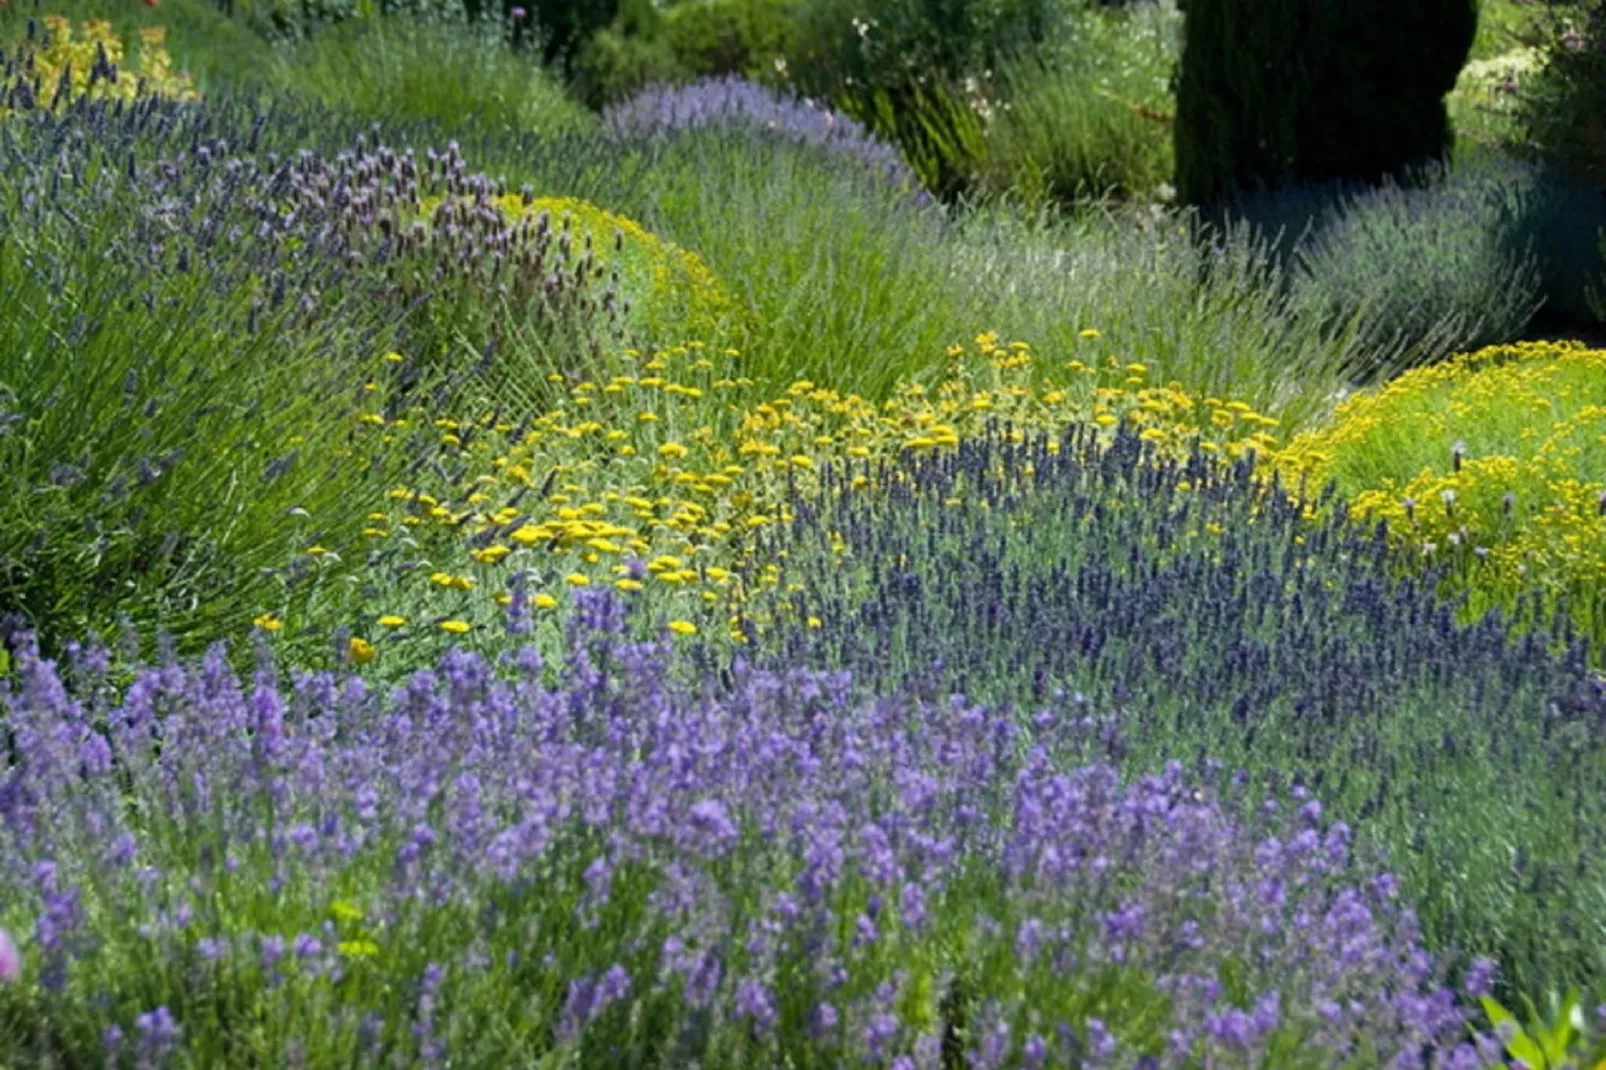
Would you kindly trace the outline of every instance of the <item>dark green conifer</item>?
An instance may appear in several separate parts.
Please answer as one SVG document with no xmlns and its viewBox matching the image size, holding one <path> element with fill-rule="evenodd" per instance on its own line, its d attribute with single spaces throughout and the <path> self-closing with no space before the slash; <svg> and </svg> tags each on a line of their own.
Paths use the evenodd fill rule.
<svg viewBox="0 0 1606 1070">
<path fill-rule="evenodd" d="M 1386 176 L 1405 177 L 1413 167 L 1442 158 L 1450 149 L 1451 135 L 1444 101 L 1468 55 L 1477 25 L 1477 0 L 1187 0 L 1175 130 L 1177 196 L 1185 203 L 1210 205 L 1239 189 L 1301 181 L 1341 180 L 1375 182 Z"/>
</svg>

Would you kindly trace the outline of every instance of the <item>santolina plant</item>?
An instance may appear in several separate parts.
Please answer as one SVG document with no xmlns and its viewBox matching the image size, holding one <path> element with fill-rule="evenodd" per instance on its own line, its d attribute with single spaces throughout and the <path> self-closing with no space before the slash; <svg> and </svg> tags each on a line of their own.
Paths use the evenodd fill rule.
<svg viewBox="0 0 1606 1070">
<path fill-rule="evenodd" d="M 1606 695 L 1569 623 L 1523 602 L 1527 629 L 1519 636 L 1498 616 L 1458 625 L 1455 605 L 1437 598 L 1435 579 L 1394 555 L 1386 528 L 1356 530 L 1341 500 L 1330 503 L 1260 480 L 1250 455 L 1230 464 L 1200 452 L 1185 460 L 1163 457 L 1128 431 L 1106 446 L 1089 427 L 1074 426 L 1059 438 L 999 428 L 910 462 L 831 466 L 818 493 L 797 493 L 793 522 L 764 532 L 764 559 L 786 561 L 776 582 L 748 610 L 754 622 L 793 621 L 797 627 L 749 628 L 754 659 L 771 666 L 803 663 L 848 669 L 869 687 L 923 686 L 989 701 L 1036 704 L 1064 691 L 1115 717 L 1129 769 L 1152 769 L 1168 758 L 1208 754 L 1249 770 L 1259 782 L 1302 782 L 1388 853 L 1437 950 L 1494 955 L 1526 992 L 1601 979 L 1602 799 L 1606 797 L 1606 749 L 1599 726 Z"/>
<path fill-rule="evenodd" d="M 1379 388 L 1344 399 L 1329 423 L 1298 436 L 1273 458 L 1290 477 L 1334 483 L 1351 499 L 1354 515 L 1370 521 L 1386 520 L 1393 535 L 1414 557 L 1443 565 L 1449 587 L 1467 592 L 1470 611 L 1510 606 L 1536 591 L 1564 604 L 1597 643 L 1606 628 L 1597 593 L 1606 574 L 1606 483 L 1603 479 L 1602 431 L 1606 429 L 1605 351 L 1585 348 L 1581 343 L 1526 343 L 1485 349 L 1402 375 Z"/>
<path fill-rule="evenodd" d="M 1478 1066 L 1464 1011 L 1427 953 L 1392 878 L 1352 856 L 1349 831 L 1300 788 L 1253 800 L 1177 764 L 1127 783 L 1103 760 L 1117 735 L 1099 708 L 1061 697 L 1023 713 L 904 692 L 862 702 L 846 674 L 733 668 L 727 685 L 683 686 L 663 643 L 628 643 L 615 595 L 579 592 L 562 661 L 549 668 L 529 649 L 499 667 L 458 651 L 384 695 L 334 674 L 280 674 L 265 657 L 250 683 L 234 678 L 219 647 L 200 662 L 147 668 L 120 695 L 107 685 L 104 651 L 75 647 L 69 682 L 23 638 L 0 707 L 12 746 L 0 785 L 0 923 L 19 936 L 20 980 L 0 987 L 0 1032 L 9 1052 L 35 1062 L 506 1065 L 548 1058 L 637 1066 L 870 1063 L 913 1066 Z"/>
</svg>

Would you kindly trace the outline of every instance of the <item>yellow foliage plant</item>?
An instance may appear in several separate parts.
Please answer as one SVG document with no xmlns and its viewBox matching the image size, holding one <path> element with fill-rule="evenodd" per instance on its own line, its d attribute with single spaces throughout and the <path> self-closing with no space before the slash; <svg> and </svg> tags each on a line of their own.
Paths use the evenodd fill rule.
<svg viewBox="0 0 1606 1070">
<path fill-rule="evenodd" d="M 1443 563 L 1469 594 L 1469 609 L 1478 613 L 1495 606 L 1511 607 L 1525 592 L 1568 598 L 1581 625 L 1599 631 L 1593 604 L 1606 573 L 1606 352 L 1574 342 L 1536 342 L 1488 348 L 1405 374 L 1376 390 L 1346 398 L 1326 425 L 1300 435 L 1275 455 L 1275 464 L 1289 479 L 1303 479 L 1311 491 L 1334 482 L 1359 520 L 1386 521 L 1393 535 L 1426 561 Z"/>
<path fill-rule="evenodd" d="M 139 43 L 134 63 L 127 62 L 125 43 L 108 21 L 96 19 L 84 20 L 75 33 L 71 19 L 58 15 L 44 15 L 42 39 L 17 42 L 12 52 L 21 62 L 22 77 L 30 81 L 35 101 L 46 109 L 55 105 L 65 89 L 67 99 L 116 100 L 129 101 L 152 96 L 176 100 L 199 100 L 199 96 L 188 73 L 175 71 L 165 43 L 167 31 L 158 25 L 137 30 Z"/>
</svg>

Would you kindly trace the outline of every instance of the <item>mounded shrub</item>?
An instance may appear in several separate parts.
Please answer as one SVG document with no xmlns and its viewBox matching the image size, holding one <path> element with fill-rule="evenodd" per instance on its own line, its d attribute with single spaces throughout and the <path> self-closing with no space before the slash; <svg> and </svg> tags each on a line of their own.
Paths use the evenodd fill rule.
<svg viewBox="0 0 1606 1070">
<path fill-rule="evenodd" d="M 1517 172 L 1462 168 L 1414 189 L 1388 181 L 1378 188 L 1353 193 L 1330 189 L 1331 205 L 1311 221 L 1309 234 L 1295 244 L 1291 259 L 1291 305 L 1297 313 L 1323 319 L 1334 331 L 1355 331 L 1372 363 L 1349 370 L 1356 381 L 1369 382 L 1405 364 L 1429 362 L 1476 346 L 1517 340 L 1544 300 L 1544 274 L 1528 213 L 1531 189 L 1520 188 L 1528 176 Z M 1321 204 L 1320 189 L 1292 194 L 1293 203 Z"/>
<path fill-rule="evenodd" d="M 756 634 L 749 659 L 764 665 L 807 663 L 852 670 L 866 687 L 917 685 L 925 693 L 1016 703 L 1025 711 L 1058 700 L 1102 718 L 1109 746 L 1130 769 L 1148 770 L 1177 755 L 1216 757 L 1260 784 L 1302 783 L 1385 853 L 1435 952 L 1490 955 L 1519 993 L 1599 984 L 1606 975 L 1606 865 L 1606 684 L 1591 670 L 1578 631 L 1529 600 L 1504 617 L 1457 623 L 1457 607 L 1385 531 L 1356 526 L 1342 504 L 1290 479 L 1274 488 L 1247 457 L 1228 465 L 1202 452 L 1181 462 L 1152 451 L 1131 432 L 1106 445 L 1085 426 L 1039 437 L 1002 422 L 991 433 L 898 465 L 851 465 L 833 470 L 821 492 L 799 494 L 793 524 L 769 530 L 762 553 L 784 562 L 778 582 L 745 611 L 753 620 L 818 621 Z"/>
<path fill-rule="evenodd" d="M 1470 593 L 1473 612 L 1499 606 L 1509 611 L 1532 592 L 1569 599 L 1576 622 L 1598 641 L 1606 638 L 1599 595 L 1606 568 L 1606 352 L 1576 343 L 1528 343 L 1490 348 L 1403 375 L 1378 390 L 1355 395 L 1341 403 L 1329 424 L 1298 436 L 1276 455 L 1277 466 L 1317 487 L 1331 481 L 1349 500 L 1353 515 L 1368 522 L 1386 521 L 1392 536 L 1420 560 L 1445 566 L 1452 586 Z"/>
<path fill-rule="evenodd" d="M 1595 0 L 1582 8 L 1581 15 L 1558 25 L 1550 36 L 1545 61 L 1535 76 L 1525 81 L 1520 118 L 1532 143 L 1547 157 L 1557 161 L 1578 176 L 1606 188 L 1606 3 Z"/>
<path fill-rule="evenodd" d="M 736 76 L 698 80 L 685 85 L 649 87 L 604 111 L 603 120 L 610 132 L 621 137 L 658 136 L 707 127 L 748 129 L 758 136 L 776 137 L 819 147 L 834 156 L 850 160 L 902 187 L 918 186 L 917 178 L 895 149 L 871 134 L 860 122 L 811 100 L 794 98 L 785 93 Z"/>
<path fill-rule="evenodd" d="M 524 192 L 474 196 L 433 195 L 420 199 L 418 213 L 434 232 L 464 227 L 483 210 L 493 212 L 510 230 L 516 243 L 526 238 L 538 244 L 555 239 L 559 255 L 584 276 L 607 280 L 611 291 L 617 294 L 623 319 L 646 331 L 668 337 L 716 334 L 742 318 L 738 304 L 698 255 L 655 236 L 636 222 L 574 197 L 539 197 L 527 188 Z"/>
</svg>

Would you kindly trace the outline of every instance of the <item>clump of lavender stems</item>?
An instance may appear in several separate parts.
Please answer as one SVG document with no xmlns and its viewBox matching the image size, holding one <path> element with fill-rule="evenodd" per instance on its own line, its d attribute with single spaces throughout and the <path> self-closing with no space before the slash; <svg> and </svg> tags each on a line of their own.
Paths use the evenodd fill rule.
<svg viewBox="0 0 1606 1070">
<path fill-rule="evenodd" d="M 1105 758 L 1117 744 L 1108 719 L 1070 699 L 1019 711 L 906 692 L 860 702 L 846 674 L 735 669 L 728 688 L 681 683 L 668 641 L 630 642 L 624 608 L 609 592 L 577 592 L 562 661 L 549 667 L 529 648 L 496 665 L 457 650 L 384 695 L 330 672 L 279 674 L 265 659 L 248 683 L 232 675 L 220 645 L 199 663 L 144 668 L 121 694 L 107 682 L 104 651 L 76 648 L 68 677 L 22 642 L 0 709 L 12 745 L 0 781 L 0 919 L 21 936 L 22 982 L 0 989 L 0 1008 L 30 993 L 68 1055 L 93 1063 L 109 1037 L 211 1061 L 244 1058 L 249 1035 L 230 1007 L 249 1007 L 272 1060 L 355 1049 L 431 1065 L 479 1037 L 476 1057 L 521 1064 L 556 1049 L 635 1065 L 667 1050 L 720 1066 L 806 1052 L 816 1065 L 936 1066 L 955 1042 L 965 1065 L 1196 1066 L 1474 1066 L 1465 1013 L 1421 943 L 1391 878 L 1352 856 L 1349 830 L 1299 789 L 1250 799 L 1221 777 L 1175 763 L 1125 782 Z M 339 991 L 339 1013 L 306 1014 Z"/>
<path fill-rule="evenodd" d="M 807 98 L 796 98 L 736 75 L 703 78 L 686 84 L 651 86 L 604 111 L 604 124 L 615 136 L 655 136 L 708 127 L 745 130 L 812 146 L 861 166 L 903 189 L 919 190 L 919 179 L 894 147 L 878 139 L 858 121 Z"/>
</svg>

